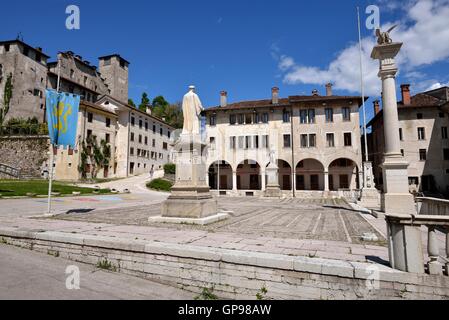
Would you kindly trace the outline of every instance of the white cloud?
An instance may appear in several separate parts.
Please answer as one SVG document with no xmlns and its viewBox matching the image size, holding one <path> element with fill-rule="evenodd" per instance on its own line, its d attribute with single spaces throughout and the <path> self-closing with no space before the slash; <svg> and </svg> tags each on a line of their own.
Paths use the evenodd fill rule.
<svg viewBox="0 0 449 320">
<path fill-rule="evenodd" d="M 444 60 L 449 57 L 449 0 L 414 0 L 403 6 L 408 10 L 404 18 L 400 21 L 385 24 L 383 30 L 398 22 L 399 27 L 393 31 L 392 36 L 394 41 L 404 42 L 403 49 L 396 60 L 401 70 L 406 71 L 406 77 L 409 73 L 415 79 L 423 74 L 414 70 L 414 68 Z M 351 43 L 348 47 L 338 53 L 336 58 L 331 62 L 327 68 L 321 68 L 313 66 L 305 66 L 296 62 L 293 57 L 276 53 L 279 68 L 284 74 L 284 82 L 288 84 L 316 84 L 323 85 L 328 82 L 334 83 L 336 89 L 342 89 L 356 93 L 360 92 L 359 43 Z M 380 95 L 380 82 L 377 76 L 378 70 L 378 63 L 369 57 L 376 40 L 374 36 L 362 39 L 365 86 L 367 95 L 376 96 Z M 435 79 L 433 85 L 438 85 Z M 395 7 L 391 5 L 389 9 Z"/>
<path fill-rule="evenodd" d="M 437 82 L 433 84 L 426 89 L 424 90 L 427 91 L 438 89 L 442 87 L 449 86 L 449 83 L 443 84 L 439 82 Z"/>
</svg>

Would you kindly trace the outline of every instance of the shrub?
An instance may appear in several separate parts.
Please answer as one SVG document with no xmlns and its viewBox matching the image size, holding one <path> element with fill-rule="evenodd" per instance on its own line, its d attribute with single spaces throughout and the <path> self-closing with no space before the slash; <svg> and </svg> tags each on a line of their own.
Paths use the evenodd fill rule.
<svg viewBox="0 0 449 320">
<path fill-rule="evenodd" d="M 165 191 L 169 192 L 171 189 L 173 185 L 171 182 L 163 179 L 155 179 L 147 184 L 147 188 L 159 191 Z"/>
<path fill-rule="evenodd" d="M 174 164 L 165 164 L 164 167 L 164 172 L 166 175 L 169 174 L 176 174 L 176 165 Z"/>
</svg>

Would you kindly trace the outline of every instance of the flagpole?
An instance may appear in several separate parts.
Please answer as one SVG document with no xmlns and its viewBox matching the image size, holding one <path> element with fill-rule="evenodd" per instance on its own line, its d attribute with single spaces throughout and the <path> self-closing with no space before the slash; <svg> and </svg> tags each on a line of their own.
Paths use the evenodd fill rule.
<svg viewBox="0 0 449 320">
<path fill-rule="evenodd" d="M 52 190 L 53 176 L 54 168 L 53 170 L 55 154 L 54 153 L 54 144 L 51 144 L 50 158 L 49 175 L 49 179 L 48 200 L 48 204 L 47 213 L 51 215 L 51 200 Z M 61 62 L 58 54 L 58 68 L 57 89 L 58 94 L 60 90 L 61 69 Z M 51 128 L 48 129 L 51 130 Z"/>
<path fill-rule="evenodd" d="M 361 91 L 363 107 L 363 127 L 364 131 L 365 153 L 365 162 L 369 162 L 368 144 L 367 139 L 367 134 L 366 113 L 365 101 L 364 82 L 364 76 L 362 52 L 363 52 L 362 48 L 361 31 L 360 12 L 359 7 L 357 7 L 358 27 L 359 44 L 360 60 L 360 71 Z"/>
</svg>

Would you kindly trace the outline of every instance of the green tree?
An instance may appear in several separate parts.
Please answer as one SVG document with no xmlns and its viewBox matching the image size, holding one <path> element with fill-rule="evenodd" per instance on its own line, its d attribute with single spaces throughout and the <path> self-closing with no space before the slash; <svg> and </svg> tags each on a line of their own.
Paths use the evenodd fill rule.
<svg viewBox="0 0 449 320">
<path fill-rule="evenodd" d="M 7 77 L 7 79 L 5 83 L 4 90 L 3 104 L 0 108 L 0 134 L 1 132 L 2 128 L 8 112 L 9 112 L 10 104 L 11 98 L 12 100 L 13 93 L 12 74 L 10 73 Z"/>
<path fill-rule="evenodd" d="M 164 120 L 173 127 L 177 129 L 182 128 L 183 124 L 182 103 L 178 102 L 174 104 L 170 104 L 163 96 L 157 96 L 153 101 L 153 106 L 152 115 L 159 118 Z"/>
<path fill-rule="evenodd" d="M 128 99 L 128 105 L 129 105 L 136 108 L 136 106 L 133 100 L 132 99 Z"/>
<path fill-rule="evenodd" d="M 147 107 L 151 107 L 151 103 L 147 93 L 145 91 L 142 95 L 141 102 L 138 108 L 139 108 L 140 111 L 146 112 Z"/>
</svg>

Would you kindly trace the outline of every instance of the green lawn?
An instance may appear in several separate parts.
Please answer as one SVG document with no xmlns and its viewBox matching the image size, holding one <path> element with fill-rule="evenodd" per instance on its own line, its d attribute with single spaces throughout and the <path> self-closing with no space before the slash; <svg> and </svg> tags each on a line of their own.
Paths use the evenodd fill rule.
<svg viewBox="0 0 449 320">
<path fill-rule="evenodd" d="M 48 194 L 48 181 L 40 180 L 23 181 L 15 180 L 0 180 L 0 195 L 4 197 L 26 196 L 28 193 L 35 194 L 41 196 Z M 62 195 L 72 195 L 72 192 L 80 192 L 85 195 L 88 194 L 93 194 L 94 189 L 90 188 L 84 188 L 76 187 L 66 183 L 58 182 L 53 183 L 52 191 L 55 193 L 59 193 Z M 110 193 L 110 189 L 102 189 L 98 191 L 102 194 Z"/>
</svg>

